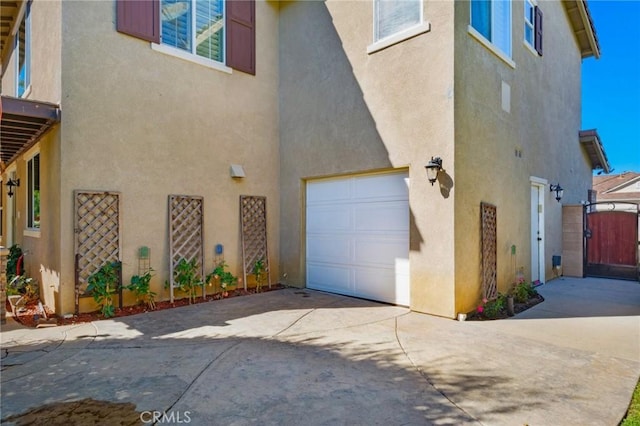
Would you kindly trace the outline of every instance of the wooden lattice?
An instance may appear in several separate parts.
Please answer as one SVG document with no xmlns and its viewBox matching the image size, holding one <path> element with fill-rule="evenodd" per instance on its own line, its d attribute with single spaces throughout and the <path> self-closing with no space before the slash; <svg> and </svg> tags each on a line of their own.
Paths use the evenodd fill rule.
<svg viewBox="0 0 640 426">
<path fill-rule="evenodd" d="M 481 223 L 482 277 L 482 287 L 483 297 L 489 300 L 497 298 L 497 207 L 486 203 L 481 203 Z"/>
<path fill-rule="evenodd" d="M 267 224 L 266 197 L 262 196 L 240 196 L 241 236 L 243 263 L 243 275 L 245 290 L 247 285 L 247 275 L 252 273 L 255 263 L 260 260 L 263 259 L 267 277 L 267 282 L 270 288 L 271 283 L 267 239 Z"/>
<path fill-rule="evenodd" d="M 176 287 L 174 280 L 174 269 L 182 258 L 189 262 L 195 259 L 197 266 L 197 271 L 200 279 L 204 282 L 203 217 L 203 198 L 195 196 L 173 195 L 169 195 L 169 237 L 170 259 L 170 298 L 172 303 L 174 298 L 174 287 Z M 204 283 L 203 284 L 203 298 L 204 296 Z"/>
<path fill-rule="evenodd" d="M 74 191 L 75 215 L 74 225 L 75 239 L 75 276 L 76 312 L 79 307 L 79 298 L 91 296 L 87 291 L 88 278 L 106 264 L 121 261 L 120 220 L 120 193 L 110 192 Z"/>
</svg>

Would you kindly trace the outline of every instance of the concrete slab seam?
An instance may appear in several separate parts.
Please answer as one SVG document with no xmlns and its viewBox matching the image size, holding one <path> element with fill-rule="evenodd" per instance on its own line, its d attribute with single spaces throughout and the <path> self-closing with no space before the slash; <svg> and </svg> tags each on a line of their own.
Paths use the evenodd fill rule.
<svg viewBox="0 0 640 426">
<path fill-rule="evenodd" d="M 171 412 L 172 408 L 178 403 L 179 403 L 186 394 L 194 385 L 203 374 L 218 360 L 230 351 L 243 343 L 242 341 L 238 341 L 225 350 L 221 352 L 218 356 L 214 357 L 194 378 L 175 401 L 175 402 L 168 407 L 164 412 Z"/>
<path fill-rule="evenodd" d="M 479 424 L 482 425 L 482 424 L 479 420 L 457 404 L 452 400 L 440 389 L 432 382 L 428 376 L 413 360 L 409 355 L 405 348 L 402 344 L 400 338 L 398 334 L 398 318 L 401 316 L 395 316 L 395 322 L 394 329 L 396 340 L 400 348 L 406 357 L 414 368 L 429 385 L 439 393 L 448 401 L 455 407 L 475 421 Z"/>
</svg>

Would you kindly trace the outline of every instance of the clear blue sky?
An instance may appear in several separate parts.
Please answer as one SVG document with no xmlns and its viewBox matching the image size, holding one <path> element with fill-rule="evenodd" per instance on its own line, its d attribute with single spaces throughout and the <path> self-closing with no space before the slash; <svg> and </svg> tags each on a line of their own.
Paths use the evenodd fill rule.
<svg viewBox="0 0 640 426">
<path fill-rule="evenodd" d="M 640 0 L 589 0 L 588 4 L 594 23 L 601 50 L 601 57 L 597 60 L 590 58 L 583 60 L 582 87 L 582 130 L 597 128 L 611 165 L 615 169 L 613 173 L 628 171 L 640 172 Z"/>
</svg>

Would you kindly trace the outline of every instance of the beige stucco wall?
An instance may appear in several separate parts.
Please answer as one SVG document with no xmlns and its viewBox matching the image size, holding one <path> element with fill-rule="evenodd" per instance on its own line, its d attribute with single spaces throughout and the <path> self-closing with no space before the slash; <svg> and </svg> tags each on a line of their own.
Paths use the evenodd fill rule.
<svg viewBox="0 0 640 426">
<path fill-rule="evenodd" d="M 371 2 L 353 1 L 329 1 L 325 2 L 282 2 L 280 8 L 280 43 L 281 223 L 280 270 L 287 275 L 287 284 L 305 286 L 305 261 L 304 196 L 306 180 L 318 177 L 408 168 L 410 179 L 410 227 L 411 309 L 446 316 L 454 316 L 453 281 L 453 218 L 455 189 L 453 183 L 453 2 L 424 2 L 424 18 L 431 22 L 431 31 L 369 55 L 366 47 L 372 43 L 373 8 Z M 441 178 L 442 188 L 428 184 L 424 167 L 432 156 L 442 156 L 446 172 Z"/>
<path fill-rule="evenodd" d="M 548 184 L 559 182 L 564 189 L 563 203 L 575 204 L 586 199 L 591 180 L 591 171 L 586 154 L 582 151 L 578 140 L 581 112 L 581 58 L 565 10 L 560 2 L 543 2 L 539 4 L 544 13 L 544 56 L 539 57 L 524 45 L 523 26 L 523 2 L 512 2 L 512 56 L 515 68 L 509 65 L 468 34 L 469 2 L 456 2 L 455 83 L 456 103 L 455 122 L 457 200 L 456 219 L 456 308 L 460 313 L 472 310 L 480 299 L 480 251 L 479 210 L 481 201 L 497 205 L 498 240 L 497 253 L 499 291 L 506 292 L 513 281 L 515 268 L 524 267 L 526 277 L 531 273 L 531 218 L 530 177 L 536 177 L 547 181 L 544 200 L 545 272 L 547 281 L 554 277 L 550 256 L 562 254 L 562 207 L 550 193 Z M 509 84 L 511 93 L 510 113 L 502 109 L 502 82 Z M 512 257 L 510 247 L 516 245 L 516 257 Z"/>
<path fill-rule="evenodd" d="M 162 285 L 168 277 L 168 241 L 167 198 L 169 194 L 204 196 L 205 270 L 212 271 L 215 244 L 220 243 L 225 246 L 225 258 L 233 273 L 240 275 L 239 195 L 263 195 L 267 197 L 269 246 L 271 253 L 278 253 L 279 194 L 278 117 L 277 4 L 258 1 L 256 7 L 257 25 L 257 76 L 237 72 L 228 74 L 152 50 L 150 43 L 115 32 L 115 1 L 64 2 L 62 9 L 62 88 L 63 128 L 61 146 L 61 253 L 62 313 L 74 311 L 74 275 L 73 190 L 113 190 L 121 194 L 121 204 L 123 280 L 126 284 L 138 271 L 137 250 L 142 245 L 150 247 L 152 267 L 156 272 L 151 284 L 159 299 L 169 297 Z M 229 173 L 230 164 L 242 164 L 247 178 L 233 181 Z M 278 274 L 277 263 L 272 261 L 272 274 L 275 283 Z"/>
<path fill-rule="evenodd" d="M 59 292 L 60 264 L 59 238 L 60 234 L 60 194 L 59 190 L 60 174 L 60 148 L 61 126 L 56 124 L 38 143 L 31 147 L 8 166 L 8 171 L 15 170 L 21 184 L 12 200 L 15 206 L 15 231 L 12 242 L 19 244 L 25 252 L 25 269 L 28 276 L 36 278 L 40 285 L 40 293 L 44 303 L 58 311 L 60 307 L 55 295 Z M 31 84 L 25 97 L 32 100 L 59 103 L 61 98 L 61 3 L 57 1 L 32 2 L 31 9 Z M 40 155 L 41 185 L 41 226 L 39 231 L 26 231 L 27 205 L 27 172 L 26 163 L 38 151 Z M 16 52 L 10 52 L 5 64 L 2 83 L 3 95 L 15 96 Z M 7 231 L 7 224 L 11 219 L 11 211 L 5 210 L 5 219 L 3 225 L 3 236 Z M 6 182 L 7 174 L 5 173 L 2 180 Z M 4 190 L 6 207 L 8 201 Z"/>
</svg>

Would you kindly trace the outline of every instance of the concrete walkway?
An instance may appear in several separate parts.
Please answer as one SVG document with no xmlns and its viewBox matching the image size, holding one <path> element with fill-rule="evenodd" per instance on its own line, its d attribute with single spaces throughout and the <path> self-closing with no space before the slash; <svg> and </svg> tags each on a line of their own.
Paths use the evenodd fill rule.
<svg viewBox="0 0 640 426">
<path fill-rule="evenodd" d="M 132 402 L 140 412 L 154 411 L 173 415 L 174 424 L 188 421 L 195 425 L 321 425 L 326 424 L 389 425 L 412 424 L 559 425 L 617 425 L 624 414 L 640 373 L 640 283 L 609 280 L 559 278 L 539 288 L 546 301 L 507 321 L 461 322 L 414 313 L 404 308 L 306 290 L 290 289 L 86 324 L 40 329 L 3 326 L 0 336 L 2 345 L 1 419 L 51 403 L 89 398 L 114 402 Z"/>
</svg>

